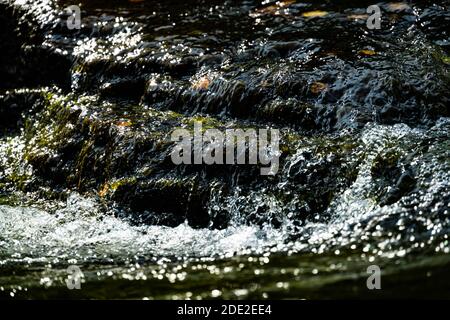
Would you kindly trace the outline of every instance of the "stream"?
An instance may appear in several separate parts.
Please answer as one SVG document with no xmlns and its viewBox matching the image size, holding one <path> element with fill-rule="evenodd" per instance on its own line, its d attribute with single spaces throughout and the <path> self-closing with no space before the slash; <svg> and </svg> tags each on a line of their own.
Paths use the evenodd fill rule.
<svg viewBox="0 0 450 320">
<path fill-rule="evenodd" d="M 68 6 L 75 4 L 67 0 L 0 0 L 0 299 L 315 299 L 370 298 L 450 298 L 450 23 L 450 1 L 371 2 L 364 0 L 277 1 L 197 0 L 79 0 L 81 19 L 80 28 L 68 29 Z M 279 130 L 279 171 L 273 176 L 260 175 L 260 166 L 249 164 L 173 164 L 171 132 L 179 127 L 190 131 L 200 121 L 204 128 L 270 128 Z M 367 29 L 367 7 L 376 3 L 381 9 L 381 29 Z M 68 266 L 77 266 L 83 273 L 80 290 L 67 289 Z M 381 269 L 381 290 L 367 289 L 368 267 L 375 265 Z"/>
</svg>

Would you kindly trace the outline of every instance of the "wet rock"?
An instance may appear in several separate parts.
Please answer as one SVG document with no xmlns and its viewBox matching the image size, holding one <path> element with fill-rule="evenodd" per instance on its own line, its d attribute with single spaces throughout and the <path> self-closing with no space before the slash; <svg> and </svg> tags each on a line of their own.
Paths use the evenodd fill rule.
<svg viewBox="0 0 450 320">
<path fill-rule="evenodd" d="M 389 191 L 385 196 L 380 202 L 381 205 L 388 205 L 392 204 L 396 202 L 401 198 L 410 192 L 413 191 L 416 184 L 416 181 L 411 171 L 407 170 L 400 176 L 395 186 L 389 190 Z"/>
<path fill-rule="evenodd" d="M 69 55 L 59 48 L 49 47 L 43 44 L 45 37 L 45 30 L 54 20 L 52 8 L 36 2 L 33 7 L 28 3 L 22 7 L 17 6 L 11 2 L 0 3 L 0 26 L 3 31 L 0 40 L 0 56 L 2 63 L 0 66 L 0 89 L 7 89 L 16 88 L 24 86 L 29 87 L 43 86 L 56 84 L 62 88 L 70 88 L 70 76 L 69 71 L 72 63 L 72 59 Z"/>
<path fill-rule="evenodd" d="M 141 223 L 177 225 L 185 221 L 195 227 L 223 228 L 234 223 L 282 226 L 284 219 L 303 221 L 317 217 L 332 218 L 341 195 L 355 186 L 363 173 L 371 180 L 362 198 L 385 207 L 412 202 L 425 187 L 422 173 L 414 161 L 420 154 L 405 155 L 405 149 L 414 146 L 413 142 L 388 144 L 382 134 L 378 145 L 364 140 L 389 130 L 382 126 L 372 132 L 371 125 L 387 124 L 396 130 L 398 123 L 420 130 L 434 127 L 441 117 L 449 116 L 449 74 L 445 41 L 435 19 L 443 9 L 421 3 L 413 8 L 421 12 L 423 25 L 411 18 L 412 10 L 391 10 L 386 22 L 392 32 L 366 31 L 364 24 L 347 16 L 362 13 L 350 5 L 343 10 L 340 5 L 330 4 L 325 15 L 321 4 L 290 4 L 255 15 L 259 3 L 217 5 L 212 10 L 183 3 L 157 4 L 162 13 L 156 16 L 146 3 L 135 7 L 127 2 L 119 13 L 111 11 L 107 4 L 84 4 L 81 30 L 69 31 L 65 26 L 60 3 L 45 0 L 39 7 L 28 2 L 1 4 L 0 24 L 9 32 L 2 35 L 5 45 L 2 55 L 12 63 L 1 65 L 0 70 L 8 81 L 1 84 L 2 88 L 56 84 L 58 88 L 43 89 L 41 93 L 21 96 L 8 92 L 2 96 L 0 112 L 12 120 L 4 125 L 14 138 L 24 144 L 22 163 L 31 166 L 32 175 L 16 175 L 7 170 L 10 157 L 5 157 L 2 180 L 26 192 L 45 188 L 51 194 L 76 191 L 96 195 L 109 204 L 115 203 L 125 215 Z M 194 120 L 204 121 L 211 127 L 222 129 L 272 126 L 281 130 L 281 162 L 279 176 L 261 177 L 257 166 L 228 165 L 224 166 L 186 165 L 175 166 L 170 159 L 171 148 L 170 133 L 175 127 L 191 128 Z M 431 34 L 423 34 L 419 29 L 428 27 Z M 434 154 L 432 149 L 422 149 L 423 154 Z M 107 12 L 99 15 L 97 5 Z M 417 138 L 418 145 L 429 142 Z"/>
<path fill-rule="evenodd" d="M 107 201 L 113 201 L 129 212 L 132 219 L 139 219 L 140 213 L 145 213 L 145 221 L 157 221 L 171 225 L 186 221 L 193 227 L 222 226 L 231 222 L 230 218 L 235 214 L 229 211 L 225 215 L 210 211 L 213 201 L 227 201 L 233 198 L 236 189 L 240 189 L 242 202 L 250 201 L 252 190 L 271 190 L 268 200 L 308 208 L 302 211 L 304 217 L 324 212 L 334 194 L 349 184 L 355 177 L 347 172 L 355 169 L 358 163 L 342 166 L 343 157 L 350 156 L 352 149 L 346 141 L 340 148 L 333 142 L 323 141 L 324 147 L 311 155 L 310 164 L 306 163 L 294 173 L 291 168 L 288 172 L 288 179 L 296 183 L 289 186 L 289 192 L 276 186 L 287 177 L 282 173 L 274 178 L 260 176 L 258 166 L 238 165 L 209 166 L 204 164 L 175 166 L 169 158 L 173 143 L 168 139 L 173 128 L 190 125 L 199 118 L 187 119 L 181 115 L 139 107 L 127 111 L 126 115 L 129 120 L 124 120 L 120 109 L 91 97 L 82 97 L 78 99 L 58 93 L 41 92 L 41 111 L 32 116 L 33 121 L 25 129 L 26 149 L 24 160 L 32 166 L 35 177 L 27 186 L 28 191 L 43 185 L 51 189 L 64 190 L 76 189 L 80 192 L 97 194 Z M 279 212 L 271 206 L 263 206 L 256 212 L 252 212 L 251 206 L 245 206 L 249 211 L 243 209 L 241 217 L 249 223 L 268 223 L 279 226 L 288 209 Z M 283 156 L 280 161 L 292 161 L 299 138 L 292 137 L 282 139 Z M 212 186 L 220 186 L 221 194 L 219 198 L 211 192 Z M 219 128 L 225 124 L 212 121 Z M 150 211 L 156 216 L 150 220 Z M 211 121 L 206 118 L 201 121 Z"/>
</svg>

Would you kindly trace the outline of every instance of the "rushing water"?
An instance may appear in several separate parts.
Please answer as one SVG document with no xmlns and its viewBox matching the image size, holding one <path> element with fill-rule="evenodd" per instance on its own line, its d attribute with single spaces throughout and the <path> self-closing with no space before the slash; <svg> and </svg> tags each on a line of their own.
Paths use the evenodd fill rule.
<svg viewBox="0 0 450 320">
<path fill-rule="evenodd" d="M 70 1 L 1 1 L 1 23 L 4 28 L 1 69 L 0 216 L 0 298 L 134 298 L 138 299 L 412 297 L 449 297 L 450 232 L 450 110 L 449 37 L 450 15 L 448 2 L 379 3 L 383 10 L 382 30 L 372 32 L 365 27 L 367 1 L 281 1 L 276 3 L 252 1 L 82 1 L 82 29 L 68 30 L 65 24 L 67 16 L 62 10 Z M 281 129 L 280 170 L 275 177 L 262 177 L 252 166 L 176 166 L 170 163 L 168 135 L 176 127 L 190 128 L 195 119 L 215 128 L 270 126 Z M 68 290 L 65 283 L 69 265 L 80 266 L 84 276 L 81 290 Z M 382 290 L 366 289 L 369 265 L 378 265 L 382 271 Z"/>
</svg>

